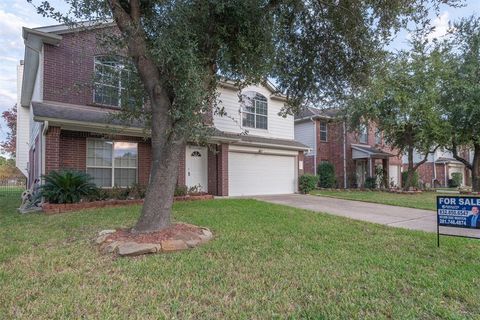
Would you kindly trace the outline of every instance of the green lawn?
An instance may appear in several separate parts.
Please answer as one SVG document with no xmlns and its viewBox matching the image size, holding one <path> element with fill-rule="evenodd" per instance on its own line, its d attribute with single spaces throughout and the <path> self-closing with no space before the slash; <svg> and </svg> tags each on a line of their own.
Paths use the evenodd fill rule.
<svg viewBox="0 0 480 320">
<path fill-rule="evenodd" d="M 316 190 L 311 192 L 311 194 L 331 197 L 350 200 L 378 203 L 390 205 L 407 207 L 430 210 L 436 210 L 436 197 L 443 194 L 435 192 L 425 192 L 418 194 L 403 194 L 391 193 L 376 191 L 338 191 Z M 450 196 L 455 196 L 455 194 L 447 194 Z"/>
<path fill-rule="evenodd" d="M 312 319 L 379 319 L 383 318 L 406 319 L 480 318 L 480 241 L 455 238 L 443 238 L 441 249 L 436 247 L 435 235 L 392 228 L 250 200 L 220 200 L 178 203 L 174 207 L 175 219 L 211 228 L 217 238 L 202 247 L 179 253 L 115 259 L 98 253 L 90 240 L 102 229 L 133 225 L 140 207 L 115 208 L 47 216 L 39 215 L 18 215 L 14 209 L 18 204 L 9 197 L 2 197 L 0 207 L 0 319 L 46 319 L 75 318 L 102 319 L 156 319 L 160 318 L 225 319 L 307 318 Z"/>
</svg>

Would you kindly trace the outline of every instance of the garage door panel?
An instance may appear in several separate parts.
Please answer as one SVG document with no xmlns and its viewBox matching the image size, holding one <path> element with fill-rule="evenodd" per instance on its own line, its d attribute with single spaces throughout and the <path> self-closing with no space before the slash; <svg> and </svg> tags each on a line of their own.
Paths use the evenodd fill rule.
<svg viewBox="0 0 480 320">
<path fill-rule="evenodd" d="M 285 156 L 257 154 L 229 152 L 229 194 L 233 196 L 271 194 L 281 194 L 294 193 L 296 190 L 296 174 L 295 176 L 296 167 L 295 162 L 296 158 L 291 156 Z"/>
</svg>

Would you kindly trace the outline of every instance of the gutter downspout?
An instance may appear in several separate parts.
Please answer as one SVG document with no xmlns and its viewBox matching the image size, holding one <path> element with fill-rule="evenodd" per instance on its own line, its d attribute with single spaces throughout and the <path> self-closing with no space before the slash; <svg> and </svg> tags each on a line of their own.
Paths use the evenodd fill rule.
<svg viewBox="0 0 480 320">
<path fill-rule="evenodd" d="M 436 158 L 434 153 L 433 155 L 433 171 L 432 188 L 436 187 L 435 186 L 435 181 L 437 180 L 436 163 Z"/>
<path fill-rule="evenodd" d="M 49 122 L 44 120 L 44 124 L 42 129 L 42 133 L 39 140 L 40 142 L 40 152 L 41 152 L 39 168 L 41 172 L 39 173 L 39 177 L 40 177 L 45 174 L 45 155 L 46 151 L 45 144 L 46 144 L 45 137 L 49 128 Z"/>
<path fill-rule="evenodd" d="M 344 120 L 343 123 L 343 164 L 344 182 L 344 189 L 347 189 L 347 171 L 346 166 L 347 162 L 346 157 L 346 125 Z"/>
<path fill-rule="evenodd" d="M 314 165 L 313 169 L 315 177 L 316 175 L 317 177 L 317 138 L 316 125 L 316 121 L 314 120 L 314 116 L 309 119 L 312 121 L 313 125 L 314 143 L 314 160 L 313 158 Z"/>
</svg>

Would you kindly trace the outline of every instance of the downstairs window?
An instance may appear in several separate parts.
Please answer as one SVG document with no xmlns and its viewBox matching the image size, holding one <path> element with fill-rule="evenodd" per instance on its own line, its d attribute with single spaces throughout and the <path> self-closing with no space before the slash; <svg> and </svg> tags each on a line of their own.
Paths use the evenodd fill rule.
<svg viewBox="0 0 480 320">
<path fill-rule="evenodd" d="M 87 160 L 86 165 L 88 174 L 93 177 L 93 182 L 100 187 L 111 187 L 115 186 L 122 187 L 127 187 L 137 182 L 137 157 L 138 159 L 137 143 L 127 142 L 117 142 L 98 139 L 87 139 Z"/>
</svg>

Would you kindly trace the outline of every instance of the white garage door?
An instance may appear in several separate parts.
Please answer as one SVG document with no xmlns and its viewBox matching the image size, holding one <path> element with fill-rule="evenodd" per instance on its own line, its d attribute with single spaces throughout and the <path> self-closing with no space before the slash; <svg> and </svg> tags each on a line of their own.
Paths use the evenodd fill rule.
<svg viewBox="0 0 480 320">
<path fill-rule="evenodd" d="M 292 156 L 284 156 L 246 153 L 230 152 L 228 164 L 229 178 L 229 196 L 279 194 L 287 194 L 296 192 L 296 158 Z"/>
</svg>

